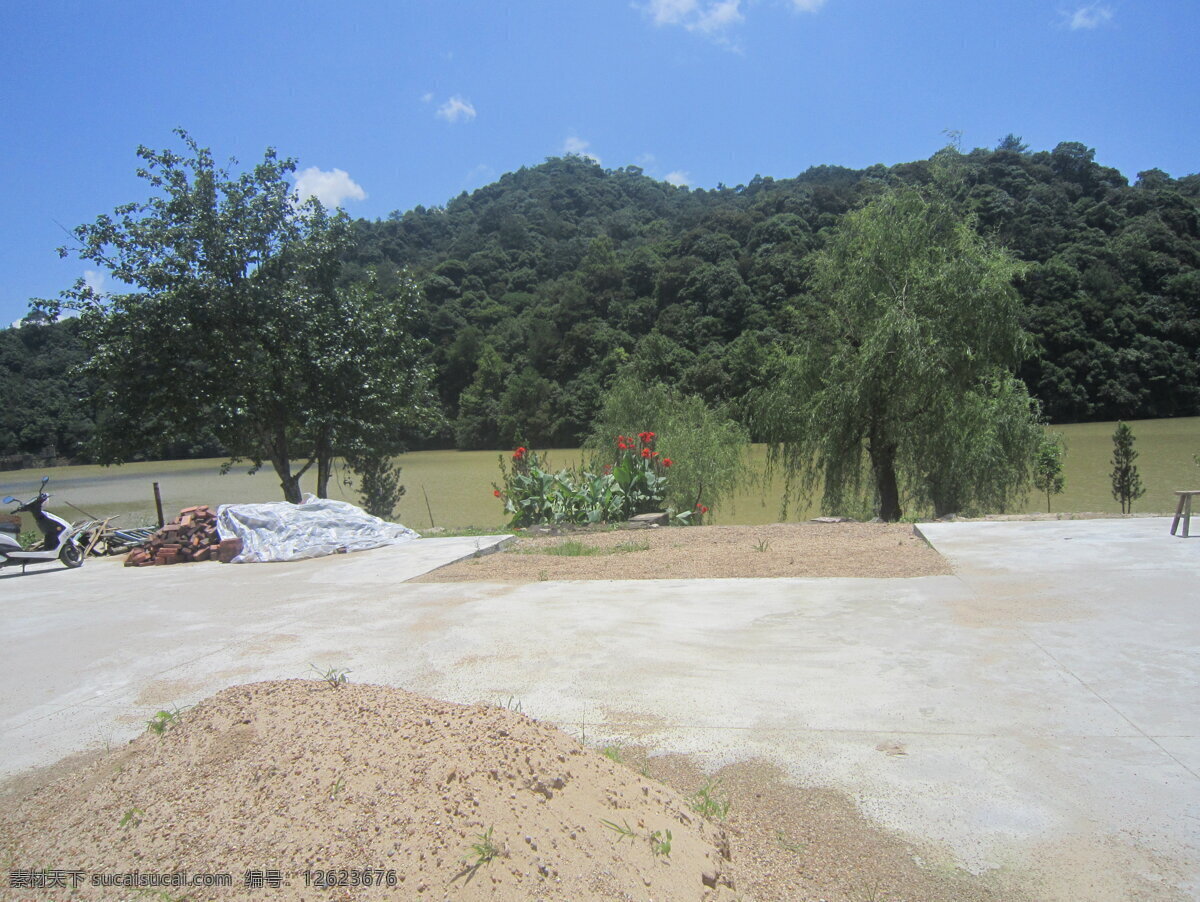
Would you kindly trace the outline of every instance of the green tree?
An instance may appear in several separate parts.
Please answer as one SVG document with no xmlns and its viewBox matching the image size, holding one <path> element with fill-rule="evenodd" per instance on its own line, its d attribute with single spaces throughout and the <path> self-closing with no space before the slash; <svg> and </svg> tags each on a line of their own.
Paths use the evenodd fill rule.
<svg viewBox="0 0 1200 902">
<path fill-rule="evenodd" d="M 902 517 L 902 493 L 942 515 L 1012 498 L 1025 486 L 1039 434 L 1036 406 L 1011 370 L 1028 352 L 1029 342 L 1020 324 L 1022 305 L 1011 283 L 1024 267 L 1005 252 L 988 244 L 942 195 L 902 186 L 881 195 L 845 217 L 813 262 L 812 290 L 824 302 L 808 333 L 801 336 L 778 382 L 758 395 L 755 423 L 772 445 L 772 460 L 783 463 L 790 493 L 808 494 L 824 480 L 823 508 L 830 513 L 856 512 L 870 503 L 885 521 Z"/>
<path fill-rule="evenodd" d="M 1139 454 L 1134 448 L 1135 438 L 1131 429 L 1125 422 L 1119 422 L 1113 436 L 1114 447 L 1112 461 L 1113 469 L 1111 475 L 1113 497 L 1120 502 L 1123 515 L 1131 512 L 1132 502 L 1144 495 L 1144 488 L 1137 468 L 1134 462 Z"/>
<path fill-rule="evenodd" d="M 1065 453 L 1061 434 L 1055 433 L 1044 436 L 1038 448 L 1034 465 L 1033 480 L 1034 487 L 1040 492 L 1045 494 L 1047 499 L 1047 513 L 1051 510 L 1051 497 L 1062 492 L 1065 485 L 1065 478 L 1063 474 L 1063 461 Z"/>
<path fill-rule="evenodd" d="M 127 291 L 101 297 L 81 282 L 46 307 L 55 313 L 65 307 L 80 310 L 81 334 L 91 354 L 82 374 L 96 384 L 96 450 L 101 463 L 117 463 L 148 451 L 160 454 L 175 441 L 215 437 L 233 459 L 272 464 L 287 500 L 301 501 L 300 478 L 316 463 L 319 492 L 325 494 L 334 455 L 374 444 L 386 451 L 404 430 L 425 428 L 430 418 L 431 397 L 419 351 L 409 332 L 417 289 L 404 282 L 398 295 L 386 298 L 369 286 L 337 288 L 349 231 L 345 214 L 330 215 L 314 198 L 300 204 L 288 177 L 296 163 L 267 150 L 262 162 L 237 176 L 214 162 L 212 153 L 179 129 L 185 154 L 138 147 L 139 175 L 149 183 L 151 196 L 74 229 L 77 256 L 104 266 Z"/>
<path fill-rule="evenodd" d="M 363 509 L 374 516 L 388 521 L 406 490 L 400 482 L 400 467 L 395 465 L 389 455 L 376 452 L 361 451 L 350 454 L 345 461 L 358 480 L 357 486 Z M 347 477 L 346 484 L 353 484 L 354 480 Z"/>
</svg>

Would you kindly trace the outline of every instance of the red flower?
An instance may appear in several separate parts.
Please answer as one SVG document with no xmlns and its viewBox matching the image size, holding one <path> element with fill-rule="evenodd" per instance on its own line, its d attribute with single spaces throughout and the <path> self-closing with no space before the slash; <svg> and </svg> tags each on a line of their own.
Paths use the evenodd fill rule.
<svg viewBox="0 0 1200 902">
<path fill-rule="evenodd" d="M 664 467 L 670 467 L 673 463 L 670 458 L 663 458 L 662 461 Z"/>
<path fill-rule="evenodd" d="M 494 497 L 498 497 L 497 498 L 501 497 L 501 492 L 497 489 L 498 490 L 494 490 Z"/>
<path fill-rule="evenodd" d="M 709 510 L 707 506 L 701 506 L 700 510 L 702 514 L 706 514 Z"/>
<path fill-rule="evenodd" d="M 518 461 L 522 460 L 528 450 L 523 446 L 516 449 L 513 455 L 513 460 Z"/>
<path fill-rule="evenodd" d="M 643 448 L 641 452 L 642 458 L 651 458 L 651 452 L 649 448 Z"/>
</svg>

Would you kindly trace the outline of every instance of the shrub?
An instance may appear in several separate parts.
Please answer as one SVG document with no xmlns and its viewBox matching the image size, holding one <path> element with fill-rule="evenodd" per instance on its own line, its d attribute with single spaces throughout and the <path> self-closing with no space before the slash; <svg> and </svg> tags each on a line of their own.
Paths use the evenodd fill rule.
<svg viewBox="0 0 1200 902">
<path fill-rule="evenodd" d="M 400 499 L 405 493 L 405 487 L 400 484 L 400 468 L 393 465 L 391 457 L 377 452 L 362 451 L 347 456 L 346 463 L 358 478 L 358 490 L 363 509 L 372 515 L 389 521 Z M 347 485 L 352 481 L 347 479 Z"/>
<path fill-rule="evenodd" d="M 665 508 L 677 512 L 695 512 L 693 516 L 703 515 L 709 505 L 714 507 L 746 478 L 746 454 L 750 440 L 745 430 L 720 410 L 708 407 L 701 398 L 684 394 L 661 383 L 647 383 L 627 373 L 618 378 L 603 397 L 602 408 L 583 447 L 591 454 L 590 465 L 594 470 L 611 461 L 612 435 L 634 435 L 638 429 L 653 430 L 655 446 L 662 458 L 671 460 L 670 479 L 664 494 Z"/>
</svg>

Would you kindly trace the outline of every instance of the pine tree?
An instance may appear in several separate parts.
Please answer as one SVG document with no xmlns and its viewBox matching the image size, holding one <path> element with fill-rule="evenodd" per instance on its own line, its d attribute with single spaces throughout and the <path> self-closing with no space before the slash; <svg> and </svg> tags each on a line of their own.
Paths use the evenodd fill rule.
<svg viewBox="0 0 1200 902">
<path fill-rule="evenodd" d="M 1111 476 L 1113 497 L 1121 503 L 1123 515 L 1131 512 L 1132 502 L 1144 495 L 1144 489 L 1137 468 L 1134 463 L 1139 454 L 1133 447 L 1135 440 L 1132 430 L 1127 424 L 1120 421 L 1113 435 L 1114 450 L 1112 460 L 1113 468 Z"/>
</svg>

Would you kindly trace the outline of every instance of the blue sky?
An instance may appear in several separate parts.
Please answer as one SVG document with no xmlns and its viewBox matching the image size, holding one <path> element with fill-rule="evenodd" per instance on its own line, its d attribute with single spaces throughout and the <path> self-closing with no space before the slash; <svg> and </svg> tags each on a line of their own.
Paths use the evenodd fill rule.
<svg viewBox="0 0 1200 902">
<path fill-rule="evenodd" d="M 652 176 L 701 187 L 744 184 L 756 174 L 787 177 L 824 162 L 854 167 L 924 158 L 946 143 L 945 129 L 959 130 L 963 147 L 988 146 L 1012 131 L 1038 151 L 1064 141 L 1082 141 L 1133 181 L 1138 171 L 1158 167 L 1177 177 L 1200 170 L 1199 10 L 1194 0 L 1011 0 L 1007 2 L 859 0 L 472 0 L 373 0 L 369 2 L 65 2 L 5 3 L 0 156 L 0 199 L 5 227 L 0 249 L 0 323 L 20 318 L 31 296 L 54 296 L 89 267 L 56 255 L 67 229 L 148 193 L 134 173 L 136 146 L 174 147 L 171 129 L 181 125 L 219 157 L 254 163 L 268 145 L 298 159 L 305 187 L 365 218 L 444 202 L 510 171 L 568 151 L 591 154 L 608 168 L 637 164 Z"/>
</svg>

